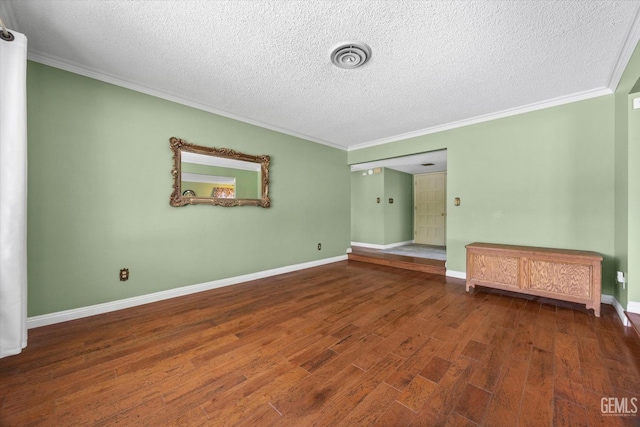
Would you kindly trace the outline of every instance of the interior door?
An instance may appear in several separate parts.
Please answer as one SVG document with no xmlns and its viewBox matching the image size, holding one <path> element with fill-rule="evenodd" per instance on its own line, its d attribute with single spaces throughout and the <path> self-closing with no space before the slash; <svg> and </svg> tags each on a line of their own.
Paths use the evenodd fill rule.
<svg viewBox="0 0 640 427">
<path fill-rule="evenodd" d="M 414 207 L 415 211 L 414 220 L 414 228 L 415 242 L 421 244 L 425 244 L 441 246 L 445 246 L 446 238 L 446 172 L 434 173 L 415 175 L 414 180 L 415 185 L 414 200 Z"/>
</svg>

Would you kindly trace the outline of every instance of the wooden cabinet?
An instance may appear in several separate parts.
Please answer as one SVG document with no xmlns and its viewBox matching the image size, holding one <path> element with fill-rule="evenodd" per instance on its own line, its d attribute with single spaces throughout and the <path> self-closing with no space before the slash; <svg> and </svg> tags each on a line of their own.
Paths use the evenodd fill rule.
<svg viewBox="0 0 640 427">
<path fill-rule="evenodd" d="M 466 291 L 477 285 L 585 304 L 587 309 L 593 309 L 596 317 L 600 317 L 601 283 L 601 268 L 602 256 L 594 252 L 483 243 L 467 244 L 467 268 Z"/>
</svg>

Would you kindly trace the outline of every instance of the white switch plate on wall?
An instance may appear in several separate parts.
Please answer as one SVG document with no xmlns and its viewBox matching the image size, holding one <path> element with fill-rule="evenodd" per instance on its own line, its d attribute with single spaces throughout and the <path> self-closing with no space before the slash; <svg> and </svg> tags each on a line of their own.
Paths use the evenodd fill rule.
<svg viewBox="0 0 640 427">
<path fill-rule="evenodd" d="M 638 98 L 633 99 L 633 109 L 640 109 L 640 97 Z"/>
</svg>

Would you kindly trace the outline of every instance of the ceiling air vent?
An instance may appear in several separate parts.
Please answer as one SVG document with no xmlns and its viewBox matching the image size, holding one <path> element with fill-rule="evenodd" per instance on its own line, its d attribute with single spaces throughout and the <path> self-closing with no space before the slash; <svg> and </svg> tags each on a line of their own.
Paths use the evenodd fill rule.
<svg viewBox="0 0 640 427">
<path fill-rule="evenodd" d="M 341 68 L 350 69 L 359 67 L 366 63 L 371 57 L 371 48 L 366 44 L 358 42 L 350 42 L 346 43 L 343 43 L 334 49 L 331 54 L 331 60 L 334 65 Z"/>
</svg>

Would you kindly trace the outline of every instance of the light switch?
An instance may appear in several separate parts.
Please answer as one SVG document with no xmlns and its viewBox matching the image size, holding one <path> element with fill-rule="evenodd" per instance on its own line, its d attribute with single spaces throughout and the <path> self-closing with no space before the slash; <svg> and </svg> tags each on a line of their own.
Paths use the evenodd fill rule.
<svg viewBox="0 0 640 427">
<path fill-rule="evenodd" d="M 633 99 L 633 109 L 640 109 L 640 97 Z"/>
</svg>

